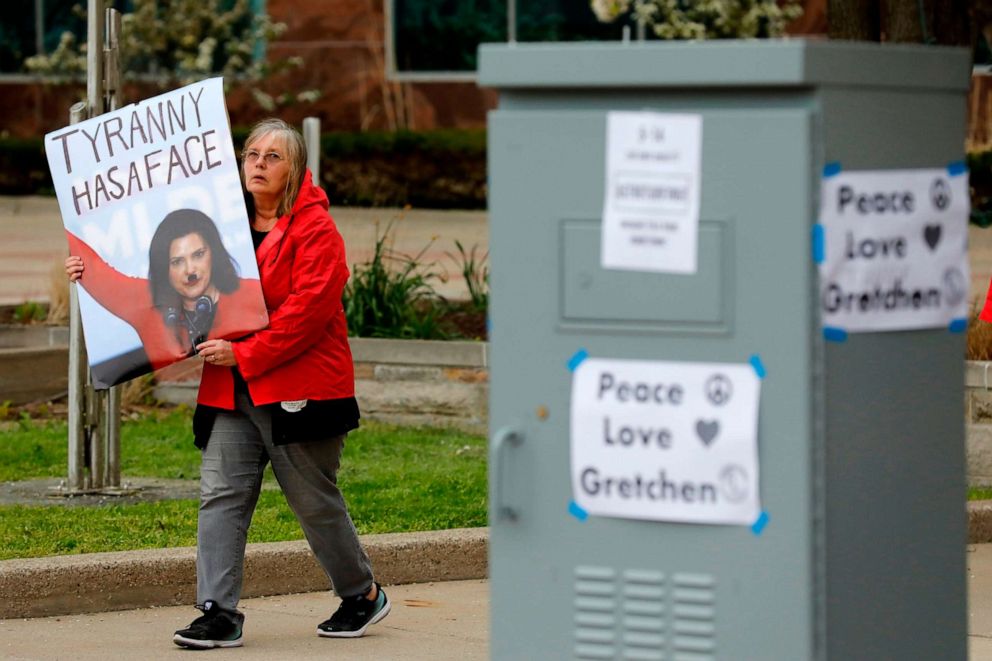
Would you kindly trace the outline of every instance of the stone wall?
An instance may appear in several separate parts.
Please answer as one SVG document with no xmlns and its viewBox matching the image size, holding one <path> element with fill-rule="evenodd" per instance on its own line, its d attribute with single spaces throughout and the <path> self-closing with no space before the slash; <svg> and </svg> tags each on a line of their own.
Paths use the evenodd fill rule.
<svg viewBox="0 0 992 661">
<path fill-rule="evenodd" d="M 451 426 L 482 434 L 486 433 L 488 418 L 488 389 L 487 344 L 479 342 L 453 342 L 390 340 L 372 340 L 353 338 L 352 342 L 356 371 L 356 390 L 363 416 L 377 420 L 407 425 Z"/>
<path fill-rule="evenodd" d="M 968 480 L 969 486 L 992 486 L 992 362 L 978 361 L 967 361 L 966 366 L 965 422 L 966 428 Z"/>
<path fill-rule="evenodd" d="M 63 327 L 52 327 L 37 325 L 0 325 L 0 404 L 7 402 L 17 405 L 64 397 L 68 388 L 68 329 Z"/>
<path fill-rule="evenodd" d="M 363 418 L 397 424 L 453 427 L 480 434 L 486 433 L 488 421 L 488 348 L 487 343 L 463 341 L 433 341 L 350 338 L 356 373 L 356 394 Z M 194 404 L 202 366 L 200 359 L 193 358 L 159 372 L 155 395 L 158 400 L 173 403 Z"/>
</svg>

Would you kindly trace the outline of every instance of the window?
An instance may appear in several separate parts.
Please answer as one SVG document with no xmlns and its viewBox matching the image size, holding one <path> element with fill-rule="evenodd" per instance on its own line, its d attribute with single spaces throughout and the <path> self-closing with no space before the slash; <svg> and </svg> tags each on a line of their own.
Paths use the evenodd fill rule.
<svg viewBox="0 0 992 661">
<path fill-rule="evenodd" d="M 10 0 L 0 4 L 0 73 L 23 73 L 23 63 L 26 58 L 39 53 L 50 53 L 58 46 L 62 33 L 68 30 L 85 41 L 86 26 L 85 18 L 76 14 L 73 9 L 81 0 Z"/>
<path fill-rule="evenodd" d="M 622 37 L 623 25 L 599 23 L 586 0 L 386 0 L 386 29 L 387 76 L 401 80 L 474 80 L 478 45 L 484 43 L 515 41 L 541 42 L 546 41 L 615 40 Z"/>
</svg>

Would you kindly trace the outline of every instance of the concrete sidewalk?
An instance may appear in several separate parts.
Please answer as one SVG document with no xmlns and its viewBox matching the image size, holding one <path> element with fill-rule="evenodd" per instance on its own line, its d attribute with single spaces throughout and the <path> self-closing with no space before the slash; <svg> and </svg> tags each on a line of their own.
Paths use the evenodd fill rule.
<svg viewBox="0 0 992 661">
<path fill-rule="evenodd" d="M 968 545 L 967 563 L 968 573 L 968 600 L 969 658 L 973 661 L 992 661 L 992 544 Z"/>
<path fill-rule="evenodd" d="M 204 652 L 213 658 L 293 661 L 338 656 L 362 660 L 424 659 L 463 660 L 488 658 L 489 624 L 489 584 L 485 579 L 395 586 L 386 588 L 394 609 L 383 622 L 372 627 L 366 637 L 356 640 L 330 640 L 317 638 L 314 626 L 326 616 L 337 602 L 325 592 L 243 600 L 241 609 L 247 614 L 244 648 Z M 186 625 L 197 613 L 189 607 L 185 606 L 19 620 L 0 620 L 0 658 L 12 661 L 88 660 L 174 658 L 186 653 L 171 642 L 171 632 Z M 969 656 L 972 661 L 992 661 L 992 544 L 968 546 L 967 556 L 969 597 Z M 569 640 L 561 641 L 562 658 L 569 657 Z"/>
<path fill-rule="evenodd" d="M 371 627 L 365 637 L 353 640 L 327 639 L 316 636 L 316 625 L 328 617 L 338 603 L 334 596 L 324 592 L 243 600 L 240 608 L 245 614 L 244 647 L 200 652 L 214 659 L 288 661 L 334 657 L 361 660 L 388 661 L 398 659 L 464 660 L 488 658 L 489 582 L 480 580 L 389 586 L 385 589 L 392 603 L 392 612 L 380 623 Z M 185 627 L 199 613 L 189 606 L 173 607 L 21 620 L 0 620 L 0 658 L 10 661 L 72 660 L 77 661 L 139 660 L 188 658 L 191 651 L 179 648 L 170 641 L 174 630 Z"/>
</svg>

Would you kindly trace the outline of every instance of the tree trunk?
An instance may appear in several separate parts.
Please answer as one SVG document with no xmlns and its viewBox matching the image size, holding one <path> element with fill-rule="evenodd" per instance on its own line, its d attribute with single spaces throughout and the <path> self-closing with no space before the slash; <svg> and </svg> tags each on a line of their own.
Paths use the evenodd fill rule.
<svg viewBox="0 0 992 661">
<path fill-rule="evenodd" d="M 947 45 L 971 46 L 973 42 L 972 26 L 969 17 L 969 0 L 887 0 L 883 12 L 882 29 L 887 41 L 896 42 L 921 43 Z"/>
<path fill-rule="evenodd" d="M 880 41 L 880 13 L 878 0 L 828 0 L 828 35 L 830 39 L 839 40 L 868 41 Z"/>
<path fill-rule="evenodd" d="M 969 0 L 931 0 L 934 7 L 933 16 L 933 36 L 936 43 L 941 44 L 974 47 L 979 27 L 974 25 L 969 14 Z"/>
<path fill-rule="evenodd" d="M 886 0 L 882 12 L 882 28 L 886 41 L 898 43 L 926 43 L 933 39 L 932 29 L 933 3 L 929 0 Z"/>
<path fill-rule="evenodd" d="M 982 29 L 992 16 L 992 0 L 828 0 L 829 38 L 864 41 L 879 41 L 883 36 L 887 42 L 972 46 L 978 30 Z M 978 25 L 973 25 L 970 14 L 974 16 Z"/>
</svg>

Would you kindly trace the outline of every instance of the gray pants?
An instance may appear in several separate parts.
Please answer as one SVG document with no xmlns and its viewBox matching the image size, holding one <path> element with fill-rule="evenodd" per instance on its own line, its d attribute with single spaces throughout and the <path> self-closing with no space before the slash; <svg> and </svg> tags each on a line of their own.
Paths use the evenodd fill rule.
<svg viewBox="0 0 992 661">
<path fill-rule="evenodd" d="M 362 548 L 342 495 L 336 484 L 336 476 L 346 435 L 315 442 L 273 446 L 269 411 L 253 406 L 247 396 L 237 393 L 235 411 L 218 412 L 207 446 L 202 453 L 200 506 L 198 519 L 197 568 L 197 604 L 211 600 L 225 610 L 236 611 L 242 588 L 244 558 L 248 528 L 259 496 L 264 468 L 271 460 L 274 474 L 314 553 L 339 596 L 346 597 L 367 593 L 373 580 L 369 559 Z"/>
</svg>

